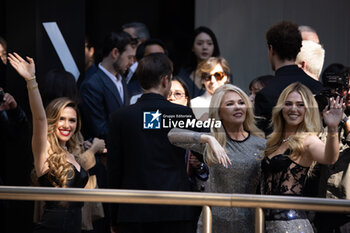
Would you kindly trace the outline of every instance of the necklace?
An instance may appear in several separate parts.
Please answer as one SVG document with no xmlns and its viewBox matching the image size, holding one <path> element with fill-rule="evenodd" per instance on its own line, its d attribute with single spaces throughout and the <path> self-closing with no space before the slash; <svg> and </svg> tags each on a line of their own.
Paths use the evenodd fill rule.
<svg viewBox="0 0 350 233">
<path fill-rule="evenodd" d="M 292 135 L 290 135 L 290 136 L 284 139 L 282 139 L 282 143 L 288 142 L 290 139 Z"/>
</svg>

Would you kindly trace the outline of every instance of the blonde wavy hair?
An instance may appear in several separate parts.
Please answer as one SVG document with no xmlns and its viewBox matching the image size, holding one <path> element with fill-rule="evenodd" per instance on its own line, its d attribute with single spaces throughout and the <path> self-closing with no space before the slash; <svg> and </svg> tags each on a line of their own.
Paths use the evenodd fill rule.
<svg viewBox="0 0 350 233">
<path fill-rule="evenodd" d="M 80 130 L 81 126 L 81 121 L 79 113 L 77 106 L 73 101 L 65 97 L 55 99 L 46 107 L 46 111 L 48 127 L 48 141 L 50 145 L 47 161 L 49 169 L 48 174 L 49 180 L 54 187 L 66 187 L 67 180 L 74 178 L 74 171 L 72 165 L 68 163 L 66 159 L 67 151 L 60 145 L 59 140 L 56 134 L 57 125 L 61 115 L 62 111 L 67 107 L 72 107 L 76 111 L 77 115 L 77 126 L 75 131 L 72 136 L 67 142 L 66 144 L 68 152 L 76 156 L 82 153 L 81 140 Z"/>
<path fill-rule="evenodd" d="M 316 135 L 321 132 L 322 127 L 321 122 L 320 114 L 318 109 L 318 105 L 311 91 L 305 86 L 298 82 L 288 85 L 284 90 L 279 97 L 276 105 L 273 109 L 272 114 L 272 118 L 273 132 L 268 136 L 266 144 L 265 156 L 269 155 L 276 151 L 282 143 L 283 141 L 285 126 L 285 121 L 282 114 L 282 110 L 284 105 L 285 105 L 285 101 L 290 93 L 295 92 L 299 93 L 304 103 L 305 109 L 305 114 L 304 119 L 299 125 L 296 134 L 288 140 L 288 149 L 292 150 L 293 157 L 298 157 L 304 151 L 303 144 L 303 139 L 307 136 L 312 134 Z"/>
<path fill-rule="evenodd" d="M 222 103 L 224 97 L 227 92 L 234 92 L 238 94 L 243 100 L 246 106 L 247 106 L 246 117 L 243 123 L 244 130 L 249 132 L 253 135 L 264 138 L 264 134 L 261 130 L 257 128 L 255 120 L 255 114 L 254 116 L 253 106 L 249 98 L 245 92 L 236 86 L 230 84 L 226 84 L 218 88 L 214 93 L 210 102 L 209 117 L 216 120 L 221 119 L 220 114 L 220 107 Z M 222 123 L 220 128 L 215 128 L 215 127 L 211 129 L 212 134 L 224 149 L 226 145 L 226 132 L 225 128 Z M 205 155 L 204 159 L 207 164 L 210 165 L 214 163 L 218 163 L 217 158 L 213 154 L 212 149 L 207 144 L 205 151 Z"/>
</svg>

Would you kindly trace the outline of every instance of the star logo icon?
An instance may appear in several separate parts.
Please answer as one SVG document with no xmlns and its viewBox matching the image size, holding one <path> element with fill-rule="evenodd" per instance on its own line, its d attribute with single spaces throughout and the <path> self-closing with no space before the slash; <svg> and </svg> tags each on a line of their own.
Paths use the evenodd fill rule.
<svg viewBox="0 0 350 233">
<path fill-rule="evenodd" d="M 161 116 L 161 112 L 160 114 L 158 109 L 155 113 L 151 114 L 153 117 L 151 121 L 152 122 L 155 120 L 159 121 L 159 116 Z"/>
<path fill-rule="evenodd" d="M 143 129 L 161 129 L 161 117 L 162 115 L 158 108 L 158 110 L 156 111 L 143 112 Z"/>
</svg>

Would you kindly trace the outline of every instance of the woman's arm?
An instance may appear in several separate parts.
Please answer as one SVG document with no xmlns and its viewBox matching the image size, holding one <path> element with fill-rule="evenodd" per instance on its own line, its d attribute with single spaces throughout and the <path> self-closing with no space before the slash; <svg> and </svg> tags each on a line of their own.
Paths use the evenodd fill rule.
<svg viewBox="0 0 350 233">
<path fill-rule="evenodd" d="M 35 73 L 35 66 L 33 58 L 26 57 L 27 61 L 25 60 L 16 53 L 12 53 L 14 54 L 9 54 L 9 62 L 18 73 L 24 78 L 27 83 L 28 92 L 30 107 L 32 112 L 33 122 L 33 130 L 32 147 L 34 159 L 34 164 L 38 178 L 42 175 L 48 170 L 48 166 L 46 160 L 48 155 L 47 126 L 47 121 L 45 111 L 43 106 L 42 101 L 36 80 Z"/>
<path fill-rule="evenodd" d="M 323 119 L 327 126 L 328 130 L 327 134 L 326 143 L 324 144 L 315 136 L 311 136 L 307 137 L 305 141 L 307 153 L 311 155 L 311 159 L 318 162 L 322 164 L 334 164 L 338 160 L 339 154 L 338 128 L 338 126 L 342 118 L 345 107 L 343 100 L 338 97 L 335 101 L 332 97 L 330 100 L 330 107 L 327 111 L 328 105 L 323 111 Z"/>
<path fill-rule="evenodd" d="M 170 142 L 175 145 L 183 148 L 192 150 L 204 154 L 205 145 L 203 144 L 208 144 L 212 149 L 220 164 L 225 165 L 223 166 L 228 167 L 228 164 L 231 164 L 230 160 L 227 155 L 225 150 L 218 142 L 214 137 L 208 134 L 202 133 L 184 129 L 174 128 L 169 131 L 168 136 Z"/>
</svg>

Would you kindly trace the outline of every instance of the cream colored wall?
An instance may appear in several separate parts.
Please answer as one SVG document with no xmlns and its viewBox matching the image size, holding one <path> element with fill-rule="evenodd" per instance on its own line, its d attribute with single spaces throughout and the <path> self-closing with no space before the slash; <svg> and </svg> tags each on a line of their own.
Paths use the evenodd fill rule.
<svg viewBox="0 0 350 233">
<path fill-rule="evenodd" d="M 293 21 L 300 25 L 309 25 L 315 28 L 326 51 L 325 67 L 331 63 L 338 62 L 350 66 L 350 0 L 337 0 L 333 1 L 327 0 L 298 0 L 294 1 L 286 0 L 196 0 L 195 5 L 195 27 L 203 25 L 210 27 L 214 32 L 218 39 L 221 51 L 221 55 L 227 59 L 233 73 L 234 83 L 247 91 L 249 82 L 256 77 L 266 74 L 273 74 L 267 59 L 267 48 L 265 38 L 265 34 L 269 27 L 283 20 Z"/>
</svg>

